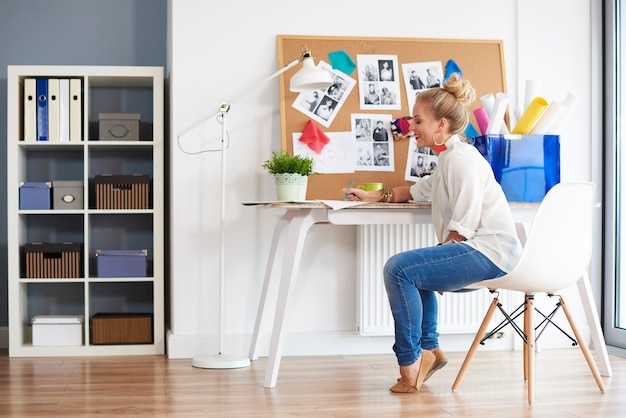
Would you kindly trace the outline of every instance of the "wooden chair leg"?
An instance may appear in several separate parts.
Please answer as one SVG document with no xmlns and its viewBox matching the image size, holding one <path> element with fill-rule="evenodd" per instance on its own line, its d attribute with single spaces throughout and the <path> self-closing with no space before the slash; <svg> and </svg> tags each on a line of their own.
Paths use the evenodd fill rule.
<svg viewBox="0 0 626 418">
<path fill-rule="evenodd" d="M 528 310 L 528 298 L 525 294 L 525 301 L 524 310 L 525 308 L 523 319 L 523 323 L 524 337 L 527 339 L 523 339 L 523 378 L 525 382 L 527 382 L 529 373 L 528 368 L 528 334 L 529 326 L 527 310 Z"/>
<path fill-rule="evenodd" d="M 601 393 L 605 393 L 605 386 L 601 378 L 599 371 L 588 347 L 581 335 L 579 330 L 572 317 L 571 314 L 562 297 L 559 300 L 559 301 L 572 330 L 579 345 Z"/>
<path fill-rule="evenodd" d="M 527 384 L 528 401 L 529 405 L 533 403 L 534 397 L 535 367 L 535 331 L 533 315 L 534 315 L 534 295 L 527 295 L 526 300 L 527 304 L 525 313 L 526 333 L 527 342 L 526 347 L 526 355 L 525 360 L 527 364 L 528 377 Z"/>
<path fill-rule="evenodd" d="M 452 386 L 452 390 L 455 391 L 460 384 L 469 365 L 484 335 L 499 304 L 499 300 L 497 295 L 493 300 L 484 318 L 478 331 L 468 352 L 462 365 Z"/>
</svg>

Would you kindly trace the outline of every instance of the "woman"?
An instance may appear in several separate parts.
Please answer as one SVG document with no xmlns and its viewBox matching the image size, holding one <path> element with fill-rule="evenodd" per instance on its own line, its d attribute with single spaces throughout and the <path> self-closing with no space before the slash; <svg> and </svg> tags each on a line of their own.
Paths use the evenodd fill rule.
<svg viewBox="0 0 626 418">
<path fill-rule="evenodd" d="M 370 129 L 369 120 L 367 119 L 360 119 L 360 120 L 357 124 L 356 136 L 357 140 L 371 140 L 371 133 Z"/>
<path fill-rule="evenodd" d="M 393 81 L 393 72 L 391 68 L 390 69 L 390 65 L 389 61 L 383 61 L 382 63 L 382 67 L 380 73 L 380 80 L 383 81 Z"/>
<path fill-rule="evenodd" d="M 430 147 L 438 156 L 438 165 L 431 175 L 421 178 L 413 186 L 386 187 L 381 191 L 366 191 L 354 188 L 343 189 L 349 200 L 392 202 L 432 200 L 433 223 L 440 245 L 408 251 L 392 256 L 384 266 L 384 281 L 395 323 L 395 342 L 393 347 L 399 366 L 401 378 L 390 390 L 394 392 L 409 393 L 418 391 L 424 381 L 448 362 L 438 345 L 436 292 L 458 290 L 478 281 L 502 276 L 514 267 L 521 253 L 521 247 L 508 203 L 488 163 L 472 145 L 466 143 L 461 136 L 469 120 L 469 106 L 476 96 L 471 84 L 454 74 L 439 88 L 429 89 L 417 95 L 410 128 L 419 147 Z"/>
<path fill-rule="evenodd" d="M 316 113 L 319 117 L 325 120 L 329 119 L 333 111 L 335 103 L 332 99 L 328 98 L 326 98 L 326 100 L 317 108 Z"/>
<path fill-rule="evenodd" d="M 430 69 L 427 69 L 427 87 L 430 88 L 436 87 L 440 87 L 440 82 L 438 78 L 432 73 L 432 69 L 428 68 Z"/>
</svg>

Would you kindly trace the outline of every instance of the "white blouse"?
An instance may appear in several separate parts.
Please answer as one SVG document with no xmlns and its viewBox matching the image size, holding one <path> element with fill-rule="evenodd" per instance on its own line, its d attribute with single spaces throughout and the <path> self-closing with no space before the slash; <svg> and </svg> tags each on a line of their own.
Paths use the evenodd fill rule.
<svg viewBox="0 0 626 418">
<path fill-rule="evenodd" d="M 433 224 L 439 241 L 443 242 L 449 231 L 456 231 L 467 239 L 464 243 L 478 250 L 493 262 L 497 267 L 506 272 L 510 272 L 518 262 L 522 248 L 516 232 L 514 220 L 508 203 L 501 187 L 495 179 L 491 166 L 475 147 L 462 141 L 458 135 L 453 135 L 446 143 L 447 149 L 439 154 L 437 167 L 431 175 L 421 179 L 409 188 L 414 201 L 432 200 Z"/>
</svg>

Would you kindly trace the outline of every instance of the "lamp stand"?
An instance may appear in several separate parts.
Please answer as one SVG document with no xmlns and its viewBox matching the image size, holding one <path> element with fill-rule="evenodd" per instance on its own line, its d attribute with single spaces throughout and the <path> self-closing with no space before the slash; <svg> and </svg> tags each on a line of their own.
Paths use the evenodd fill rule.
<svg viewBox="0 0 626 418">
<path fill-rule="evenodd" d="M 226 144 L 228 136 L 226 126 L 227 115 L 232 105 L 301 62 L 304 66 L 291 78 L 290 90 L 296 92 L 326 88 L 332 84 L 332 78 L 326 71 L 316 68 L 309 48 L 303 47 L 301 56 L 290 62 L 270 76 L 250 88 L 228 103 L 222 103 L 217 111 L 205 116 L 186 128 L 177 135 L 177 141 L 180 141 L 180 137 L 199 126 L 212 117 L 221 116 L 222 123 L 221 142 L 221 176 L 220 199 L 221 203 L 220 214 L 219 251 L 219 350 L 217 355 L 192 358 L 192 367 L 212 369 L 226 369 L 246 367 L 250 365 L 250 359 L 223 355 L 224 289 L 225 230 L 226 206 L 225 198 L 226 176 Z"/>
<path fill-rule="evenodd" d="M 223 353 L 224 313 L 224 294 L 225 234 L 226 202 L 225 203 L 226 189 L 226 146 L 227 134 L 226 123 L 228 111 L 230 110 L 230 105 L 226 103 L 221 103 L 219 110 L 219 114 L 222 120 L 221 147 L 221 162 L 220 209 L 219 244 L 219 342 L 219 349 L 217 355 L 196 357 L 192 358 L 192 366 L 197 368 L 218 369 L 228 369 L 248 367 L 250 364 L 250 359 L 246 357 L 236 357 L 225 355 Z"/>
</svg>

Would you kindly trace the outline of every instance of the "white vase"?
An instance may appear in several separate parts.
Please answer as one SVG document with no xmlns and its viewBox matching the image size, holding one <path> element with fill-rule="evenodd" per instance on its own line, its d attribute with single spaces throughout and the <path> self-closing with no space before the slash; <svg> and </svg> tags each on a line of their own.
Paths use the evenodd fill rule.
<svg viewBox="0 0 626 418">
<path fill-rule="evenodd" d="M 306 196 L 308 181 L 308 176 L 305 176 L 293 173 L 283 173 L 279 174 L 275 174 L 275 178 L 277 197 L 277 201 L 302 201 L 306 200 Z"/>
</svg>

